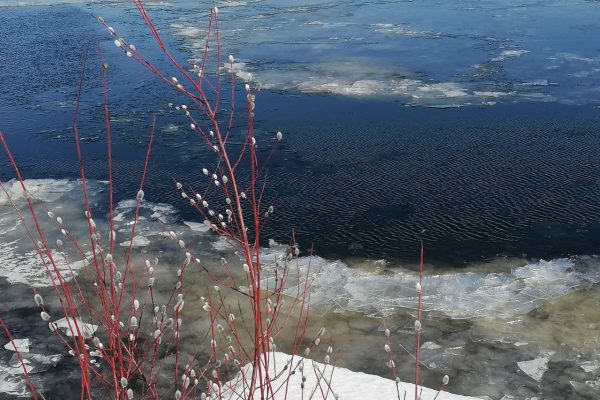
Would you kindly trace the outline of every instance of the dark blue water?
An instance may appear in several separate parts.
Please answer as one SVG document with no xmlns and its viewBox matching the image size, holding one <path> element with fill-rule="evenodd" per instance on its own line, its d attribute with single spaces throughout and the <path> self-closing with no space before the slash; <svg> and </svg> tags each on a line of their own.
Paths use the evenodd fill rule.
<svg viewBox="0 0 600 400">
<path fill-rule="evenodd" d="M 558 103 L 527 102 L 443 109 L 407 107 L 401 97 L 352 97 L 262 90 L 258 95 L 256 114 L 257 139 L 268 143 L 277 129 L 285 131 L 285 140 L 271 163 L 267 199 L 277 207 L 264 236 L 286 242 L 293 228 L 304 249 L 313 246 L 318 254 L 335 258 L 351 255 L 414 261 L 421 238 L 427 246 L 429 260 L 453 265 L 503 255 L 552 258 L 569 254 L 597 254 L 600 226 L 600 166 L 598 154 L 600 111 L 591 104 L 577 106 Z M 166 103 L 181 100 L 167 93 L 157 80 L 121 54 L 92 15 L 101 12 L 106 20 L 115 20 L 121 34 L 153 57 L 159 65 L 165 65 L 135 13 L 129 7 L 116 8 L 56 6 L 0 8 L 2 46 L 0 52 L 5 68 L 0 76 L 2 88 L 0 111 L 1 130 L 5 133 L 26 177 L 77 177 L 77 171 L 72 133 L 69 127 L 82 55 L 88 48 L 88 71 L 80 118 L 88 176 L 106 179 L 105 150 L 100 91 L 99 62 L 108 61 L 116 185 L 120 198 L 131 198 L 137 184 L 153 115 L 157 114 L 158 131 L 147 188 L 147 199 L 180 205 L 183 219 L 192 219 L 172 185 L 173 177 L 193 186 L 201 183 L 200 170 L 212 157 L 186 129 L 187 122 Z M 177 47 L 188 39 L 170 36 L 169 43 L 182 60 L 189 56 L 188 49 Z M 179 15 L 177 9 L 167 9 L 158 14 L 167 18 Z M 2 168 L 2 179 L 11 177 L 9 169 Z M 240 132 L 245 128 L 241 119 L 235 128 Z M 8 39 L 19 37 L 18 46 Z"/>
</svg>

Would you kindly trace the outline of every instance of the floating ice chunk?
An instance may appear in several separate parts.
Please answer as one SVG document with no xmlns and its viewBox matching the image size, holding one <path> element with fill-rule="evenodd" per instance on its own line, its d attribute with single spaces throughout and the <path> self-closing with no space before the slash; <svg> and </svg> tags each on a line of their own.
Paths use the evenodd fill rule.
<svg viewBox="0 0 600 400">
<path fill-rule="evenodd" d="M 550 60 L 555 61 L 581 62 L 589 64 L 600 63 L 600 56 L 596 57 L 586 57 L 572 53 L 565 52 L 561 52 L 549 58 Z"/>
<path fill-rule="evenodd" d="M 445 348 L 434 342 L 426 342 L 422 344 L 420 352 L 420 362 L 429 368 L 436 369 L 450 369 L 452 359 L 455 357 L 464 355 L 464 351 L 463 347 L 457 347 Z"/>
<path fill-rule="evenodd" d="M 440 345 L 434 342 L 426 342 L 422 344 L 421 349 L 434 350 L 440 349 L 441 347 Z"/>
<path fill-rule="evenodd" d="M 595 371 L 600 370 L 600 362 L 598 361 L 588 361 L 581 363 L 580 366 L 584 371 L 588 373 L 595 372 Z"/>
<path fill-rule="evenodd" d="M 445 314 L 452 318 L 468 318 L 478 316 L 493 316 L 497 318 L 509 318 L 517 314 L 526 313 L 536 308 L 545 300 L 552 300 L 570 292 L 586 281 L 595 282 L 600 276 L 600 270 L 594 267 L 598 263 L 590 258 L 592 267 L 575 267 L 576 258 L 534 262 L 508 272 L 496 273 L 472 272 L 455 272 L 425 276 L 424 297 L 424 310 Z M 311 279 L 311 307 L 359 312 L 369 315 L 391 314 L 397 308 L 416 309 L 418 301 L 417 283 L 420 277 L 413 272 L 401 269 L 381 271 L 350 268 L 340 261 L 331 261 L 314 256 L 298 258 L 298 268 L 291 272 L 294 276 L 287 279 L 286 291 L 291 294 L 297 292 L 297 284 Z M 272 248 L 260 250 L 265 270 L 263 285 L 273 288 L 277 257 L 285 256 L 285 248 Z"/>
<path fill-rule="evenodd" d="M 171 24 L 171 27 L 176 29 L 176 35 L 179 36 L 187 38 L 197 38 L 201 37 L 204 33 L 202 30 L 196 27 L 192 26 L 184 26 L 181 24 Z"/>
<path fill-rule="evenodd" d="M 503 50 L 500 54 L 500 55 L 491 59 L 491 61 L 497 62 L 504 61 L 504 60 L 517 58 L 524 54 L 529 53 L 530 51 L 520 49 L 522 50 Z"/>
<path fill-rule="evenodd" d="M 527 375 L 536 381 L 541 382 L 543 375 L 548 368 L 549 357 L 543 357 L 535 359 L 526 361 L 517 362 L 518 367 Z"/>
<path fill-rule="evenodd" d="M 15 347 L 16 345 L 16 350 L 20 352 L 21 353 L 27 353 L 30 351 L 30 347 L 31 343 L 29 338 L 24 338 L 26 339 L 13 339 L 13 342 L 9 341 L 8 343 L 4 345 L 4 348 L 10 351 L 15 351 Z M 14 341 L 14 346 L 13 344 Z"/>
<path fill-rule="evenodd" d="M 62 358 L 62 355 L 58 354 L 52 355 L 46 355 L 31 353 L 21 354 L 21 357 L 27 369 L 28 373 L 39 373 L 47 370 L 53 367 L 55 367 Z M 4 370 L 12 375 L 23 375 L 24 373 L 21 362 L 16 354 L 13 354 L 8 363 L 8 368 Z M 0 376 L 2 371 L 2 367 L 0 367 Z"/>
<path fill-rule="evenodd" d="M 24 379 L 16 377 L 12 374 L 8 373 L 13 369 L 0 365 L 0 393 L 5 394 L 11 396 L 27 398 L 30 394 Z"/>
<path fill-rule="evenodd" d="M 389 23 L 377 23 L 373 24 L 376 32 L 378 32 L 396 35 L 413 38 L 437 39 L 445 36 L 440 32 L 436 32 L 424 30 L 417 30 L 411 29 L 405 25 L 397 25 Z"/>
<path fill-rule="evenodd" d="M 525 82 L 518 84 L 521 86 L 549 86 L 552 84 L 546 79 L 537 79 L 531 81 Z"/>
<path fill-rule="evenodd" d="M 98 328 L 98 325 L 83 322 L 81 319 L 77 318 L 66 317 L 56 321 L 57 328 L 64 330 L 69 337 L 78 336 L 78 331 L 82 334 L 84 338 L 91 338 Z M 71 333 L 70 325 L 74 331 Z"/>
<path fill-rule="evenodd" d="M 232 250 L 232 246 L 228 240 L 224 237 L 220 236 L 219 239 L 211 243 L 211 245 L 214 249 L 219 251 Z"/>
<path fill-rule="evenodd" d="M 19 248 L 19 240 L 7 242 L 0 241 L 0 276 L 6 277 L 10 283 L 23 283 L 35 287 L 41 287 L 52 286 L 52 282 L 46 271 L 38 254 L 34 250 L 21 252 Z M 84 261 L 74 261 L 67 264 L 59 252 L 52 250 L 51 253 L 58 269 L 66 281 L 72 279 L 71 271 L 77 271 L 85 266 Z M 54 271 L 51 275 L 55 276 Z"/>
<path fill-rule="evenodd" d="M 210 225 L 204 224 L 206 223 L 201 223 L 189 221 L 184 221 L 184 224 L 188 226 L 192 231 L 201 232 L 208 232 L 210 229 Z"/>
<path fill-rule="evenodd" d="M 76 181 L 48 179 L 28 179 L 24 181 L 27 190 L 31 199 L 47 202 L 52 202 L 57 200 L 66 194 L 78 188 L 79 183 Z M 11 198 L 17 205 L 24 202 L 26 198 L 19 181 L 13 179 L 3 184 Z M 4 191 L 0 191 L 0 205 L 12 205 L 4 192 Z"/>
<path fill-rule="evenodd" d="M 514 95 L 515 93 L 516 92 L 511 92 L 491 91 L 474 91 L 473 93 L 475 96 L 492 98 L 496 98 Z"/>
<path fill-rule="evenodd" d="M 140 235 L 136 235 L 133 239 L 133 241 L 128 240 L 121 243 L 120 242 L 120 246 L 126 247 L 130 247 L 130 243 L 132 247 L 145 247 L 149 245 L 150 244 L 150 240 L 149 239 L 145 237 Z"/>
<path fill-rule="evenodd" d="M 239 78 L 246 82 L 252 81 L 252 74 L 245 69 L 247 68 L 246 63 L 242 62 L 228 62 L 223 64 L 223 67 L 227 72 L 232 73 Z"/>
</svg>

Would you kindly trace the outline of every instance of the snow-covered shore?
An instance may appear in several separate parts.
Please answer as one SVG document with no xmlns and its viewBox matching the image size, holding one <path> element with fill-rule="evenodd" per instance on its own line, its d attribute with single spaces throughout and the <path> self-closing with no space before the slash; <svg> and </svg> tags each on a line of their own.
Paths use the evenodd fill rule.
<svg viewBox="0 0 600 400">
<path fill-rule="evenodd" d="M 299 400 L 309 398 L 324 398 L 344 400 L 385 399 L 403 399 L 406 392 L 406 398 L 414 398 L 415 387 L 412 383 L 399 382 L 397 386 L 394 380 L 330 365 L 297 356 L 293 356 L 280 352 L 270 352 L 268 360 L 268 366 L 263 368 L 263 374 L 268 368 L 269 376 L 273 377 L 269 385 L 274 393 L 272 400 Z M 252 364 L 246 364 L 232 381 L 226 383 L 222 386 L 220 395 L 224 399 L 237 399 L 248 398 L 248 383 L 252 375 Z M 444 391 L 438 394 L 438 390 L 423 387 L 419 387 L 421 400 L 432 400 L 437 396 L 437 400 L 465 400 L 478 398 L 454 394 Z M 260 389 L 255 389 L 254 398 L 260 398 Z"/>
</svg>

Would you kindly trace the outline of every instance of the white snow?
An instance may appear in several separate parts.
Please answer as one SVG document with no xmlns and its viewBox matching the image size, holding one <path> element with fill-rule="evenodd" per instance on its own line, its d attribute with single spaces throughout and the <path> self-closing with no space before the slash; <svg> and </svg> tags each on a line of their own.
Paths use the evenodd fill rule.
<svg viewBox="0 0 600 400">
<path fill-rule="evenodd" d="M 275 400 L 283 399 L 298 400 L 309 398 L 312 392 L 315 398 L 326 398 L 344 400 L 353 400 L 378 398 L 383 399 L 397 399 L 397 393 L 396 383 L 392 380 L 339 367 L 335 367 L 297 356 L 293 357 L 287 354 L 279 352 L 268 353 L 268 366 L 262 365 L 263 374 L 268 370 L 274 394 L 271 398 Z M 221 389 L 222 399 L 236 399 L 249 398 L 248 383 L 252 374 L 252 364 L 246 364 L 234 379 L 224 384 Z M 413 384 L 400 382 L 398 387 L 402 399 L 406 391 L 407 398 L 413 398 L 415 389 Z M 452 394 L 444 391 L 436 399 L 441 400 L 459 400 L 476 399 L 472 397 Z M 439 391 L 422 387 L 421 400 L 433 400 Z M 260 391 L 255 389 L 254 398 L 260 397 Z M 303 392 L 301 386 L 303 377 L 305 379 Z M 440 385 L 442 379 L 440 375 Z"/>
</svg>

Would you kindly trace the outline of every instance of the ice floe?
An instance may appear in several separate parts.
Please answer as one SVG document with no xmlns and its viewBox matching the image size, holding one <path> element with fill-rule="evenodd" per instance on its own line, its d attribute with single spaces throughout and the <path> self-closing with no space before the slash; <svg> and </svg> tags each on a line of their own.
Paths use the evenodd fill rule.
<svg viewBox="0 0 600 400">
<path fill-rule="evenodd" d="M 29 338 L 21 339 L 17 339 L 13 338 L 13 340 L 4 345 L 4 348 L 11 351 L 17 351 L 21 353 L 27 353 L 31 350 L 30 349 L 31 342 Z"/>
<path fill-rule="evenodd" d="M 64 331 L 69 337 L 78 336 L 82 336 L 85 338 L 89 338 L 93 336 L 99 326 L 89 323 L 84 323 L 81 319 L 77 318 L 66 317 L 60 319 L 55 322 L 56 327 Z"/>
<path fill-rule="evenodd" d="M 543 375 L 548 368 L 549 357 L 543 357 L 530 360 L 517 362 L 518 367 L 527 375 L 536 381 L 541 382 Z"/>
<path fill-rule="evenodd" d="M 537 308 L 543 301 L 552 300 L 571 292 L 586 282 L 600 282 L 600 270 L 589 267 L 578 267 L 579 258 L 532 261 L 523 266 L 514 267 L 510 272 L 455 272 L 427 274 L 424 278 L 423 289 L 423 306 L 424 310 L 454 318 L 488 317 L 509 318 L 517 314 L 523 314 Z M 339 260 L 333 261 L 314 256 L 291 261 L 288 265 L 293 278 L 288 279 L 288 293 L 292 295 L 297 292 L 297 286 L 291 282 L 304 282 L 308 279 L 310 283 L 312 309 L 321 308 L 343 311 L 354 311 L 376 316 L 386 316 L 394 313 L 396 309 L 413 309 L 417 307 L 418 295 L 415 286 L 419 279 L 416 273 L 400 268 L 390 269 L 382 268 L 378 271 L 350 268 Z M 269 249 L 263 249 L 262 259 L 269 271 L 282 267 L 288 246 L 275 245 Z M 275 283 L 271 274 L 264 282 L 265 287 L 273 287 Z M 594 259 L 588 257 L 580 259 L 589 261 Z"/>
</svg>

